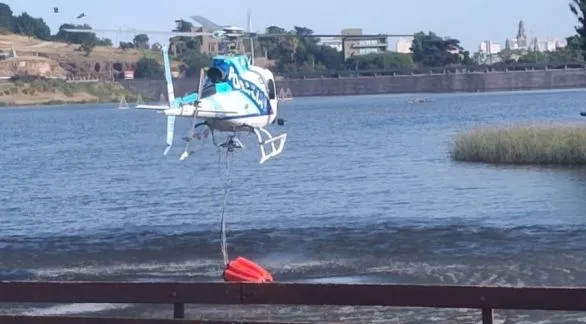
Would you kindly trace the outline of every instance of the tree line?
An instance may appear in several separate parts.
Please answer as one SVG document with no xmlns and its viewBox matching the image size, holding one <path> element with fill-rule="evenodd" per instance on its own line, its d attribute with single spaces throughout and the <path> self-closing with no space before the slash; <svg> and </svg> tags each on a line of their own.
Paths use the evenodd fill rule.
<svg viewBox="0 0 586 324">
<path fill-rule="evenodd" d="M 342 70 L 363 70 L 397 68 L 408 68 L 416 66 L 442 66 L 454 64 L 470 64 L 469 52 L 463 50 L 457 39 L 445 39 L 432 32 L 416 34 L 412 54 L 389 52 L 355 56 L 345 60 L 343 54 L 332 47 L 319 44 L 319 39 L 314 37 L 303 37 L 313 35 L 313 30 L 306 27 L 295 26 L 292 30 L 286 31 L 283 27 L 273 26 L 266 28 L 266 33 L 284 33 L 292 35 L 288 37 L 258 39 L 255 43 L 255 56 L 262 56 L 266 53 L 268 59 L 274 62 L 275 73 L 297 73 Z M 113 46 L 112 41 L 106 38 L 98 38 L 95 34 L 71 33 L 62 30 L 68 28 L 91 29 L 91 25 L 83 24 L 79 25 L 66 23 L 61 25 L 57 33 L 53 35 L 49 27 L 42 18 L 35 18 L 24 12 L 16 17 L 7 4 L 0 3 L 0 31 L 16 33 L 48 41 L 57 41 L 78 44 L 88 55 L 95 46 Z M 169 51 L 174 60 L 181 62 L 181 70 L 188 76 L 197 74 L 200 68 L 209 65 L 210 57 L 200 52 L 201 39 L 197 37 L 172 37 L 169 41 Z M 144 57 L 137 64 L 136 77 L 158 77 L 163 73 L 158 60 Z M 135 36 L 132 42 L 119 42 L 118 47 L 124 50 L 134 48 L 160 50 L 161 45 L 157 43 L 150 45 L 148 35 L 140 34 Z M 177 28 L 173 31 L 192 31 L 193 24 L 184 20 L 176 20 Z"/>
<path fill-rule="evenodd" d="M 406 69 L 428 67 L 462 67 L 473 66 L 477 64 L 468 51 L 463 49 L 458 39 L 442 37 L 431 31 L 415 33 L 411 48 L 411 53 L 384 52 L 353 56 L 345 60 L 343 53 L 329 46 L 320 44 L 319 39 L 311 36 L 314 32 L 310 28 L 297 26 L 290 30 L 277 26 L 269 26 L 264 32 L 271 34 L 288 34 L 274 38 L 256 38 L 254 52 L 256 57 L 265 56 L 274 63 L 273 70 L 278 74 L 298 74 L 329 71 L 360 70 L 380 70 L 396 68 Z M 98 38 L 95 34 L 74 33 L 64 32 L 65 28 L 91 29 L 90 25 L 62 24 L 56 34 L 51 34 L 51 30 L 42 18 L 35 18 L 24 12 L 16 16 L 7 4 L 0 3 L 0 32 L 11 32 L 48 41 L 56 41 L 77 44 L 89 55 L 94 46 L 113 46 L 112 41 L 106 38 Z M 583 60 L 586 49 L 586 30 L 582 19 L 586 10 L 586 0 L 571 0 L 570 9 L 578 18 L 579 24 L 576 28 L 577 34 L 567 38 L 568 44 L 566 48 L 550 52 L 531 51 L 520 55 L 519 62 L 571 61 Z M 180 62 L 181 72 L 188 76 L 197 75 L 201 67 L 208 66 L 211 57 L 201 53 L 201 37 L 171 37 L 169 41 L 169 52 L 173 60 Z M 150 77 L 157 78 L 163 76 L 163 69 L 158 60 L 144 56 L 136 65 L 135 77 Z M 157 43 L 151 44 L 148 35 L 140 34 L 135 36 L 132 42 L 120 42 L 117 46 L 123 50 L 132 48 L 159 51 L 162 46 Z M 173 31 L 192 31 L 193 23 L 181 19 L 175 21 L 177 26 Z M 513 54 L 503 51 L 504 61 Z M 248 51 L 250 52 L 249 43 L 245 42 Z"/>
<path fill-rule="evenodd" d="M 99 38 L 94 34 L 83 34 L 69 33 L 61 30 L 65 28 L 75 28 L 90 29 L 91 27 L 86 24 L 81 25 L 67 24 L 63 24 L 55 35 L 52 34 L 50 28 L 42 18 L 37 18 L 30 16 L 26 11 L 15 17 L 9 5 L 4 3 L 0 3 L 0 32 L 7 33 L 12 33 L 24 35 L 46 41 L 55 41 L 71 43 L 80 45 L 80 50 L 86 51 L 86 55 L 90 54 L 92 49 L 96 46 L 112 46 L 112 40 L 105 38 Z"/>
<path fill-rule="evenodd" d="M 345 60 L 343 53 L 330 46 L 319 44 L 319 38 L 311 37 L 314 31 L 306 27 L 295 26 L 291 31 L 278 26 L 271 26 L 265 29 L 265 33 L 287 35 L 271 38 L 259 38 L 255 40 L 254 52 L 255 58 L 264 56 L 273 62 L 272 70 L 278 74 L 299 74 L 330 71 L 355 70 L 377 70 L 397 68 L 452 66 L 468 65 L 472 63 L 469 52 L 464 50 L 457 39 L 444 38 L 432 32 L 415 34 L 411 53 L 384 52 L 353 56 Z M 169 53 L 175 59 L 182 62 L 181 67 L 186 76 L 197 75 L 201 67 L 205 67 L 209 65 L 211 57 L 201 52 L 201 37 L 181 37 L 169 38 Z M 149 58 L 142 61 L 141 66 L 149 66 L 149 72 L 140 74 L 150 77 L 157 77 L 162 74 L 162 69 L 155 60 Z M 187 32 L 192 30 L 193 24 L 184 20 L 176 20 L 177 26 L 173 31 Z M 144 35 L 137 35 L 133 43 L 124 44 L 128 49 L 137 45 L 137 37 L 144 41 L 143 48 L 148 48 L 148 37 Z M 244 42 L 245 51 L 251 52 L 249 42 Z"/>
</svg>

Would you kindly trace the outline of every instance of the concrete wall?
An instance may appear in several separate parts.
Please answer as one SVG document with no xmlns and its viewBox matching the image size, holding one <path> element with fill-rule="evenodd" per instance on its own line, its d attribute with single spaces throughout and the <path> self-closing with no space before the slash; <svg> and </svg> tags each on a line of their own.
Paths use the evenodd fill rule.
<svg viewBox="0 0 586 324">
<path fill-rule="evenodd" d="M 569 69 L 567 70 L 548 70 L 472 73 L 444 74 L 389 76 L 366 77 L 308 79 L 294 79 L 277 81 L 277 90 L 281 97 L 288 95 L 295 97 L 344 95 L 382 94 L 395 93 L 473 92 L 551 89 L 586 87 L 586 69 Z M 119 82 L 132 92 L 139 93 L 144 97 L 159 100 L 161 93 L 166 96 L 166 89 L 164 80 L 124 80 Z M 176 79 L 174 83 L 176 96 L 197 90 L 197 79 Z"/>
</svg>

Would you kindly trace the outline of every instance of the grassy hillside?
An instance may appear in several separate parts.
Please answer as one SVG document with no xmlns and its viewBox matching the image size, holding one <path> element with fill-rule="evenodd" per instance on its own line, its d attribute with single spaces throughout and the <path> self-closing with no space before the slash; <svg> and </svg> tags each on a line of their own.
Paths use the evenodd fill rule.
<svg viewBox="0 0 586 324">
<path fill-rule="evenodd" d="M 80 45 L 76 44 L 69 44 L 60 42 L 44 41 L 31 37 L 14 34 L 0 34 L 0 50 L 4 51 L 8 51 L 12 49 L 16 51 L 17 56 L 40 56 L 52 59 L 59 63 L 63 64 L 89 61 L 119 63 L 134 63 L 143 57 L 148 57 L 156 59 L 160 64 L 164 63 L 160 52 L 147 49 L 123 49 L 105 46 L 95 46 L 87 57 L 85 52 L 79 50 Z M 173 60 L 171 64 L 173 68 L 177 68 L 180 62 Z"/>
<path fill-rule="evenodd" d="M 96 83 L 98 82 L 76 83 L 71 83 L 61 80 L 55 80 L 38 79 L 30 81 L 4 82 L 0 83 L 0 105 L 5 106 L 48 104 L 90 103 L 109 102 L 118 102 L 123 95 L 128 102 L 136 100 L 136 96 L 130 93 L 119 84 L 114 82 Z"/>
<path fill-rule="evenodd" d="M 34 56 L 38 54 L 48 57 L 75 59 L 86 59 L 84 51 L 77 51 L 80 45 L 74 44 L 70 44 L 58 42 L 44 41 L 31 37 L 14 34 L 0 35 L 0 49 L 7 50 L 13 48 L 19 56 L 28 55 Z M 134 62 L 141 58 L 143 54 L 140 50 L 132 49 L 123 50 L 111 47 L 101 46 L 96 46 L 93 50 L 89 57 L 96 60 L 103 60 L 108 61 L 112 60 L 128 62 Z"/>
</svg>

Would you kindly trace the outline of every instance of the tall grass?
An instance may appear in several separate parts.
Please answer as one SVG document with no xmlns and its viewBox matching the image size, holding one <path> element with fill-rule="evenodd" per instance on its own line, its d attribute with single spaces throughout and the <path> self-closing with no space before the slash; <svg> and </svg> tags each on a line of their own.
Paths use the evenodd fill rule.
<svg viewBox="0 0 586 324">
<path fill-rule="evenodd" d="M 455 136 L 452 145 L 450 153 L 452 159 L 458 161 L 491 163 L 498 164 L 523 164 L 546 165 L 566 165 L 571 166 L 586 165 L 586 124 L 525 124 L 527 125 L 495 126 L 476 128 Z"/>
</svg>

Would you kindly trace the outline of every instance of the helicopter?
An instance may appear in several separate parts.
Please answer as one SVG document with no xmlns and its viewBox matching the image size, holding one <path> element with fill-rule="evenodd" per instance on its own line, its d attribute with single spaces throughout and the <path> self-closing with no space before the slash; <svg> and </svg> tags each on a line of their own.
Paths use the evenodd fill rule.
<svg viewBox="0 0 586 324">
<path fill-rule="evenodd" d="M 284 125 L 284 120 L 278 117 L 278 101 L 274 76 L 271 71 L 254 65 L 254 54 L 250 57 L 237 51 L 239 41 L 244 37 L 249 37 L 253 49 L 253 33 L 245 32 L 243 28 L 232 26 L 220 26 L 201 16 L 191 16 L 209 31 L 205 32 L 164 32 L 176 36 L 208 36 L 226 41 L 227 53 L 213 56 L 209 68 L 200 70 L 200 78 L 197 92 L 175 98 L 167 46 L 162 46 L 162 51 L 168 98 L 168 105 L 137 105 L 135 109 L 149 109 L 162 111 L 167 117 L 167 146 L 163 154 L 167 155 L 173 145 L 175 121 L 176 117 L 192 118 L 193 122 L 189 134 L 183 138 L 187 144 L 179 160 L 184 160 L 193 153 L 190 149 L 191 140 L 206 138 L 211 133 L 214 145 L 225 148 L 230 152 L 245 145 L 238 139 L 237 133 L 254 132 L 259 143 L 261 155 L 260 164 L 280 154 L 283 150 L 287 137 L 287 132 L 274 136 L 266 128 L 273 124 Z M 112 30 L 82 29 L 63 29 L 68 32 L 108 32 Z M 215 136 L 216 131 L 230 133 L 224 142 L 218 143 Z M 199 127 L 207 129 L 200 133 L 195 132 Z"/>
<path fill-rule="evenodd" d="M 189 134 L 182 139 L 188 142 L 179 160 L 184 160 L 193 153 L 190 149 L 191 140 L 206 138 L 211 134 L 214 145 L 225 148 L 231 153 L 234 149 L 245 147 L 236 135 L 245 132 L 254 132 L 257 138 L 261 155 L 260 164 L 280 154 L 287 139 L 287 132 L 274 136 L 266 129 L 273 124 L 284 125 L 284 120 L 278 116 L 279 111 L 274 74 L 268 69 L 254 65 L 253 49 L 250 57 L 237 51 L 243 38 L 250 39 L 250 49 L 254 48 L 253 37 L 272 37 L 293 36 L 289 34 L 259 34 L 251 32 L 250 10 L 248 16 L 248 31 L 236 26 L 221 26 L 202 16 L 191 16 L 190 18 L 201 24 L 206 31 L 200 32 L 163 32 L 128 30 L 137 33 L 161 33 L 170 35 L 191 37 L 206 36 L 224 41 L 225 53 L 213 56 L 209 68 L 200 70 L 200 78 L 197 92 L 187 94 L 181 97 L 175 98 L 169 60 L 168 46 L 162 46 L 162 51 L 168 98 L 168 105 L 137 105 L 135 109 L 149 109 L 161 111 L 167 116 L 167 128 L 166 147 L 163 154 L 167 155 L 173 145 L 175 121 L 176 117 L 192 118 L 193 120 Z M 122 30 L 72 29 L 63 29 L 68 32 L 92 33 L 99 32 L 118 32 Z M 326 37 L 330 36 L 358 38 L 373 35 L 305 35 L 297 37 Z M 218 143 L 215 136 L 216 131 L 230 133 L 224 142 Z M 195 131 L 200 127 L 205 129 L 200 133 Z M 376 36 L 392 36 L 381 34 Z M 271 145 L 267 151 L 266 145 Z"/>
</svg>

